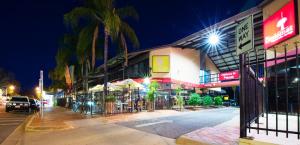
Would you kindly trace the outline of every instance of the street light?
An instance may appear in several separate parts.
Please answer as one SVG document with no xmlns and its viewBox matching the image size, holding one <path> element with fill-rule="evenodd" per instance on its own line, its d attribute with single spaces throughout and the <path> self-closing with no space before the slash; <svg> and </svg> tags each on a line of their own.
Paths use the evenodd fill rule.
<svg viewBox="0 0 300 145">
<path fill-rule="evenodd" d="M 6 96 L 8 91 L 10 93 L 8 94 L 13 94 L 15 90 L 15 86 L 13 85 L 9 85 L 6 89 Z"/>
<path fill-rule="evenodd" d="M 218 34 L 214 32 L 215 33 L 211 33 L 208 38 L 208 43 L 213 46 L 215 46 L 219 44 L 220 40 L 220 36 Z"/>
<path fill-rule="evenodd" d="M 36 87 L 35 90 L 38 97 L 41 95 L 41 91 L 39 87 Z"/>
</svg>

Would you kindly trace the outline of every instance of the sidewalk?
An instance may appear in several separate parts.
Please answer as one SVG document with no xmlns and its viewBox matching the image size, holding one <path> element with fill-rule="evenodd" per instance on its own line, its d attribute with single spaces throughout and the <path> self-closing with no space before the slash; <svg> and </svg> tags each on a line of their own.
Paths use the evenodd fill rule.
<svg viewBox="0 0 300 145">
<path fill-rule="evenodd" d="M 237 116 L 231 120 L 213 127 L 208 127 L 202 128 L 192 132 L 186 134 L 182 136 L 177 139 L 177 143 L 179 144 L 196 145 L 194 144 L 213 145 L 238 145 L 239 143 L 239 117 Z"/>
<path fill-rule="evenodd" d="M 3 145 L 74 145 L 97 145 L 101 144 L 106 145 L 171 145 L 176 145 L 175 140 L 157 135 L 133 129 L 122 126 L 104 121 L 106 117 L 91 118 L 85 119 L 88 117 L 83 116 L 78 113 L 73 113 L 72 111 L 61 108 L 52 108 L 45 111 L 44 118 L 40 120 L 39 116 L 33 116 L 29 122 L 27 127 L 31 127 L 32 131 L 24 131 L 24 128 L 20 126 L 19 128 L 4 141 Z M 156 113 L 159 114 L 166 114 L 164 113 Z M 140 116 L 141 115 L 133 114 L 134 115 Z"/>
<path fill-rule="evenodd" d="M 289 135 L 289 138 L 286 138 L 284 133 L 280 133 L 277 138 L 274 132 L 269 131 L 269 135 L 266 135 L 266 131 L 260 131 L 259 135 L 256 130 L 252 130 L 251 133 L 247 132 L 248 136 L 252 138 L 253 140 L 240 139 L 239 136 L 240 127 L 239 126 L 240 122 L 239 121 L 239 115 L 231 120 L 228 121 L 213 127 L 208 127 L 202 128 L 186 134 L 180 137 L 176 141 L 176 143 L 184 145 L 221 145 L 219 144 L 226 145 L 232 145 L 245 144 L 258 145 L 256 144 L 263 145 L 276 145 L 274 144 L 283 145 L 300 145 L 300 141 L 298 140 L 296 135 L 292 134 Z M 290 124 L 290 130 L 296 129 L 296 121 L 297 121 L 296 117 L 290 117 L 290 120 L 293 120 L 294 122 Z M 284 128 L 285 122 L 284 123 L 285 117 L 279 115 L 279 119 L 281 122 L 278 127 Z M 270 122 L 269 127 L 271 128 L 275 128 L 274 122 L 270 120 L 275 120 L 273 115 L 269 115 Z M 266 123 L 265 122 L 266 118 L 261 116 L 260 121 L 260 126 L 265 127 Z M 255 126 L 258 124 L 253 124 L 251 125 Z"/>
<path fill-rule="evenodd" d="M 156 118 L 163 117 L 174 116 L 181 115 L 184 113 L 189 113 L 187 112 L 180 112 L 173 110 L 156 110 L 153 112 L 149 112 L 145 111 L 136 113 L 127 113 L 111 115 L 103 117 L 99 117 L 99 119 L 107 123 L 111 123 L 124 122 L 135 120 L 144 120 Z"/>
<path fill-rule="evenodd" d="M 42 131 L 65 130 L 73 128 L 73 127 L 66 123 L 68 121 L 72 121 L 76 120 L 85 119 L 86 117 L 81 115 L 77 113 L 75 113 L 67 109 L 59 107 L 55 107 L 51 108 L 45 108 L 43 118 L 41 118 L 40 113 L 37 113 L 32 116 L 31 117 L 25 127 L 25 130 L 28 131 Z"/>
</svg>

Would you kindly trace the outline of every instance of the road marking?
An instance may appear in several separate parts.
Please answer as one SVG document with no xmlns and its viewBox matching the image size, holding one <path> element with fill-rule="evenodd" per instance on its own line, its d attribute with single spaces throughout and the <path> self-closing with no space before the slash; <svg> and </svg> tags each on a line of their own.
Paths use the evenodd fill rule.
<svg viewBox="0 0 300 145">
<path fill-rule="evenodd" d="M 11 120 L 13 119 L 8 119 L 6 120 L 0 120 L 0 122 L 7 122 L 11 121 L 13 122 L 20 121 L 18 122 L 25 120 L 23 119 L 19 119 Z"/>
<path fill-rule="evenodd" d="M 4 118 L 0 118 L 0 120 L 8 120 L 11 119 L 9 120 L 20 119 L 25 119 L 25 117 L 6 117 Z"/>
<path fill-rule="evenodd" d="M 173 120 L 164 120 L 156 122 L 142 124 L 134 126 L 137 128 L 148 126 L 159 124 L 164 123 L 173 123 Z"/>
<path fill-rule="evenodd" d="M 0 124 L 0 126 L 6 126 L 15 125 L 19 125 L 21 123 L 8 123 L 6 124 Z"/>
</svg>

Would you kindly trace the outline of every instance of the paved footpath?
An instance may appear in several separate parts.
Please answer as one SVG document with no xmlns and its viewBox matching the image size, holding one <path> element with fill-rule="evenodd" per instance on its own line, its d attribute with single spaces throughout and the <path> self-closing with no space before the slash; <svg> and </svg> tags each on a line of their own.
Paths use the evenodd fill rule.
<svg viewBox="0 0 300 145">
<path fill-rule="evenodd" d="M 32 118 L 27 125 L 23 126 L 19 126 L 3 143 L 2 145 L 76 145 L 97 145 L 101 144 L 106 145 L 170 145 L 175 145 L 175 140 L 157 135 L 140 131 L 133 129 L 110 123 L 106 121 L 102 118 L 94 118 L 86 119 L 86 117 L 79 114 L 75 114 L 63 108 L 53 108 L 45 112 L 44 116 L 44 120 L 39 120 L 39 118 Z M 26 126 L 31 126 L 33 130 L 25 131 Z M 65 129 L 58 128 L 60 129 L 55 128 L 55 124 L 61 127 L 65 127 Z"/>
</svg>

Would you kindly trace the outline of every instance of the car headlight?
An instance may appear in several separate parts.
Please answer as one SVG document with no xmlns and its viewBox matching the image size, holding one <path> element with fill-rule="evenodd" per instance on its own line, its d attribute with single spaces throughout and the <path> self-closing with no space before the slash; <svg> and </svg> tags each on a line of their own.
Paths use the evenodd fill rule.
<svg viewBox="0 0 300 145">
<path fill-rule="evenodd" d="M 13 103 L 13 105 L 16 105 L 16 103 Z"/>
<path fill-rule="evenodd" d="M 29 106 L 29 104 L 24 104 L 24 106 Z"/>
</svg>

